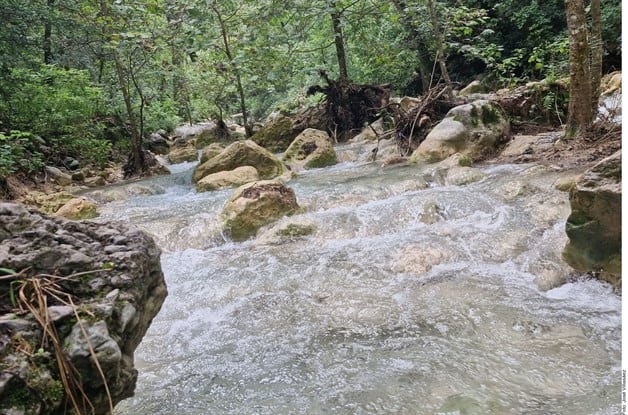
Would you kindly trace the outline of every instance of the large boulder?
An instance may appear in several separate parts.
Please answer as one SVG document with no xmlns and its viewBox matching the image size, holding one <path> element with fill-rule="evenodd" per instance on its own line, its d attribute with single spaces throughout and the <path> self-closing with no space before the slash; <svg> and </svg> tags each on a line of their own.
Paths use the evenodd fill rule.
<svg viewBox="0 0 628 415">
<path fill-rule="evenodd" d="M 227 187 L 239 186 L 241 185 L 259 180 L 259 175 L 256 169 L 251 166 L 242 166 L 230 171 L 222 171 L 210 174 L 204 177 L 197 182 L 196 187 L 199 192 L 218 190 Z"/>
<path fill-rule="evenodd" d="M 296 213 L 299 209 L 294 191 L 278 181 L 269 180 L 250 183 L 238 188 L 226 204 L 222 212 L 222 216 L 225 232 L 235 241 L 242 241 L 254 236 L 261 227 L 271 223 L 285 216 Z"/>
<path fill-rule="evenodd" d="M 251 137 L 252 140 L 259 145 L 273 152 L 284 152 L 302 129 L 295 129 L 293 125 L 293 120 L 288 116 L 281 114 L 277 114 L 274 118 L 270 119 L 260 130 Z"/>
<path fill-rule="evenodd" d="M 338 163 L 338 158 L 330 139 L 329 135 L 324 131 L 308 128 L 298 135 L 288 148 L 284 154 L 283 161 L 294 170 L 324 167 Z"/>
<path fill-rule="evenodd" d="M 224 146 L 218 143 L 213 143 L 207 146 L 206 146 L 202 149 L 200 161 L 201 164 L 216 156 L 222 152 L 225 148 Z"/>
<path fill-rule="evenodd" d="M 563 257 L 567 263 L 577 270 L 586 272 L 591 271 L 598 273 L 602 278 L 619 285 L 621 281 L 621 150 L 601 161 L 583 174 L 570 192 L 571 213 L 567 220 L 566 229 L 569 241 L 564 250 Z"/>
<path fill-rule="evenodd" d="M 245 140 L 232 143 L 220 153 L 197 167 L 193 176 L 193 180 L 197 182 L 204 177 L 210 174 L 225 171 L 233 170 L 238 167 L 245 166 L 252 166 L 256 168 L 261 179 L 270 179 L 278 176 L 284 173 L 285 167 L 280 160 L 267 150 L 250 140 Z"/>
<path fill-rule="evenodd" d="M 58 361 L 65 361 L 67 377 L 81 408 L 93 405 L 93 414 L 110 414 L 109 393 L 112 405 L 133 395 L 138 373 L 134 366 L 134 352 L 166 297 L 167 291 L 160 265 L 160 251 L 151 236 L 123 223 L 100 224 L 92 222 L 77 222 L 58 217 L 49 217 L 18 204 L 0 202 L 0 267 L 4 275 L 0 282 L 0 341 L 0 413 L 44 415 L 70 413 L 73 406 L 60 375 Z M 25 312 L 18 309 L 28 306 L 33 308 Z M 76 391 L 78 387 L 85 393 L 84 397 Z"/>
<path fill-rule="evenodd" d="M 173 164 L 176 164 L 186 162 L 192 162 L 198 160 L 198 151 L 194 143 L 188 143 L 182 146 L 172 148 L 168 154 L 168 161 Z"/>
<path fill-rule="evenodd" d="M 510 134 L 510 125 L 505 113 L 498 104 L 485 100 L 480 100 L 452 108 L 445 117 L 427 136 L 411 156 L 410 160 L 414 162 L 426 161 L 433 162 L 442 160 L 456 153 L 461 153 L 474 160 L 481 158 L 494 153 Z"/>
</svg>

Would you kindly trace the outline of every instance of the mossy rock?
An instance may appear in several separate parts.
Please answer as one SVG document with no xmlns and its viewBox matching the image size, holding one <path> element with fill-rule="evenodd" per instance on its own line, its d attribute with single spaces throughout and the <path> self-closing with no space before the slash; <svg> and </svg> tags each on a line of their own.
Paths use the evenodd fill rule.
<svg viewBox="0 0 628 415">
<path fill-rule="evenodd" d="M 291 118 L 282 114 L 278 114 L 275 118 L 266 123 L 260 130 L 251 137 L 251 140 L 272 152 L 282 152 L 286 150 L 298 134 L 299 134 L 300 130 L 295 130 L 293 126 L 293 122 Z"/>
<path fill-rule="evenodd" d="M 411 156 L 410 161 L 415 162 L 434 162 L 442 160 L 458 152 L 466 156 L 470 163 L 494 153 L 510 137 L 510 123 L 505 113 L 497 103 L 486 100 L 478 100 L 471 103 L 458 106 L 451 109 L 443 120 L 437 125 L 432 130 Z"/>
<path fill-rule="evenodd" d="M 61 207 L 54 215 L 59 216 L 74 220 L 92 219 L 98 216 L 96 205 L 91 201 L 84 197 L 73 198 Z"/>
<path fill-rule="evenodd" d="M 229 171 L 244 166 L 251 166 L 256 168 L 261 179 L 271 179 L 284 173 L 286 169 L 282 162 L 269 151 L 250 140 L 246 140 L 236 142 L 231 144 L 220 153 L 197 167 L 192 178 L 196 183 L 205 176 L 222 171 Z"/>
<path fill-rule="evenodd" d="M 259 181 L 239 187 L 226 204 L 221 215 L 225 232 L 235 241 L 242 241 L 254 236 L 260 228 L 288 215 L 298 212 L 299 208 L 294 191 L 277 181 Z"/>
<path fill-rule="evenodd" d="M 218 143 L 211 143 L 203 148 L 202 151 L 200 161 L 201 164 L 216 156 L 222 152 L 225 148 L 224 146 Z"/>
<path fill-rule="evenodd" d="M 198 160 L 198 151 L 193 143 L 186 146 L 180 147 L 172 148 L 168 156 L 168 160 L 173 164 L 177 164 L 185 162 L 192 162 Z"/>
<path fill-rule="evenodd" d="M 242 166 L 230 171 L 223 171 L 207 175 L 197 182 L 197 186 L 196 187 L 198 192 L 217 190 L 227 187 L 231 187 L 238 186 L 259 180 L 259 176 L 257 170 L 251 166 Z"/>
<path fill-rule="evenodd" d="M 339 161 L 330 139 L 329 135 L 324 131 L 308 128 L 298 135 L 286 151 L 282 160 L 293 169 L 304 168 L 318 168 L 333 165 Z"/>
<path fill-rule="evenodd" d="M 601 161 L 583 174 L 570 191 L 570 202 L 572 211 L 566 222 L 566 231 L 569 241 L 563 252 L 563 257 L 567 263 L 577 270 L 585 272 L 593 271 L 616 275 L 621 281 L 621 201 L 622 197 L 621 184 L 621 150 L 613 155 Z"/>
</svg>

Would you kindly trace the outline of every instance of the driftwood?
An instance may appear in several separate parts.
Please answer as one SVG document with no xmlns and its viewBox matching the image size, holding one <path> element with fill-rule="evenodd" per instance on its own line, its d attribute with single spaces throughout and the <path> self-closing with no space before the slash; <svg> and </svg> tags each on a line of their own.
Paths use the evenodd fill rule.
<svg viewBox="0 0 628 415">
<path fill-rule="evenodd" d="M 388 106 L 390 95 L 391 84 L 374 85 L 362 85 L 353 83 L 349 81 L 335 80 L 330 79 L 325 71 L 321 70 L 320 75 L 327 82 L 325 86 L 313 85 L 307 90 L 307 95 L 312 95 L 316 93 L 321 93 L 325 95 L 325 100 L 322 107 L 324 114 L 324 123 L 329 133 L 338 141 L 344 141 L 358 134 L 366 124 L 370 124 L 380 116 L 380 112 Z"/>
<path fill-rule="evenodd" d="M 423 96 L 416 98 L 404 98 L 399 102 L 389 103 L 380 113 L 384 120 L 384 124 L 392 125 L 392 128 L 381 134 L 371 127 L 377 138 L 378 145 L 380 140 L 394 137 L 400 156 L 407 157 L 412 153 L 426 137 L 434 125 L 438 123 L 450 109 L 459 104 L 444 98 L 447 92 L 447 88 L 443 86 L 437 86 L 426 92 Z M 378 147 L 373 150 L 371 158 L 374 162 L 377 155 Z"/>
</svg>

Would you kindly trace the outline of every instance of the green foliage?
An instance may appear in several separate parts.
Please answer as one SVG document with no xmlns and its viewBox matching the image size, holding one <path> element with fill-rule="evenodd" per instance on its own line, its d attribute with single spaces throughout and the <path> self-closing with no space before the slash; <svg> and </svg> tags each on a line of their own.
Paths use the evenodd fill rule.
<svg viewBox="0 0 628 415">
<path fill-rule="evenodd" d="M 39 148 L 43 144 L 43 140 L 39 137 L 29 132 L 11 131 L 8 135 L 0 132 L 0 176 L 6 176 L 18 172 L 31 173 L 39 171 L 43 166 L 43 155 Z"/>
<path fill-rule="evenodd" d="M 178 111 L 177 104 L 171 98 L 165 98 L 167 99 L 154 101 L 150 105 L 146 107 L 145 111 L 144 130 L 150 132 L 156 131 L 160 129 L 163 129 L 167 131 L 173 131 L 176 126 L 180 124 L 182 120 L 180 116 L 177 115 Z"/>
<path fill-rule="evenodd" d="M 446 10 L 447 14 L 446 38 L 448 50 L 459 53 L 471 60 L 477 59 L 481 61 L 490 69 L 494 67 L 501 58 L 503 47 L 495 43 L 495 31 L 490 28 L 490 20 L 487 11 L 483 9 L 473 8 L 461 5 L 457 7 Z"/>
<path fill-rule="evenodd" d="M 0 119 L 13 128 L 30 131 L 43 137 L 72 134 L 84 128 L 94 114 L 98 104 L 101 92 L 99 88 L 93 87 L 88 72 L 74 69 L 64 69 L 51 65 L 41 65 L 37 70 L 16 68 L 11 71 L 11 92 L 7 101 L 0 105 Z"/>
</svg>

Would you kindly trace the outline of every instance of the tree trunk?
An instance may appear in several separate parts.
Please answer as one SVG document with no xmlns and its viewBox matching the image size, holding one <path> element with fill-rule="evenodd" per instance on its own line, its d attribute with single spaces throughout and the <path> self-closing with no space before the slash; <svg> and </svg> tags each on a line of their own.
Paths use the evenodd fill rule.
<svg viewBox="0 0 628 415">
<path fill-rule="evenodd" d="M 569 41 L 570 96 L 567 123 L 567 135 L 571 136 L 580 130 L 585 130 L 591 123 L 593 116 L 591 106 L 592 98 L 590 64 L 587 22 L 583 0 L 565 0 Z"/>
<path fill-rule="evenodd" d="M 339 69 L 339 82 L 346 83 L 349 81 L 346 58 L 345 45 L 342 28 L 341 18 L 341 14 L 336 8 L 335 2 L 331 2 L 332 11 L 331 16 L 334 38 L 335 46 Z"/>
<path fill-rule="evenodd" d="M 592 118 L 594 118 L 598 112 L 600 92 L 600 86 L 602 74 L 603 50 L 603 46 L 601 26 L 601 13 L 600 0 L 591 0 L 590 10 L 591 16 L 591 36 L 590 40 L 591 62 L 590 68 L 591 84 L 591 90 Z"/>
<path fill-rule="evenodd" d="M 124 169 L 124 173 L 125 177 L 129 177 L 140 174 L 146 170 L 142 149 L 142 137 L 139 132 L 138 125 L 133 109 L 129 90 L 127 85 L 127 81 L 124 74 L 124 69 L 115 50 L 113 55 L 118 82 L 123 98 L 131 130 L 131 139 L 132 149 Z"/>
<path fill-rule="evenodd" d="M 437 54 L 436 58 L 441 70 L 442 77 L 448 87 L 452 86 L 451 85 L 451 81 L 446 67 L 444 49 L 442 35 L 438 18 L 435 9 L 434 0 L 428 0 L 428 4 L 432 26 L 434 34 L 437 50 Z"/>
<path fill-rule="evenodd" d="M 227 56 L 230 65 L 236 79 L 236 88 L 238 92 L 241 110 L 243 118 L 243 122 L 247 137 L 252 136 L 252 128 L 249 124 L 245 96 L 241 80 L 241 76 L 238 68 L 234 62 L 228 39 L 226 24 L 218 7 L 212 3 L 211 8 L 214 12 L 219 22 L 221 30 L 221 35 L 223 43 L 225 55 Z"/>
<path fill-rule="evenodd" d="M 51 38 L 52 32 L 52 21 L 51 23 L 55 0 L 47 0 L 47 14 L 45 23 L 44 27 L 43 50 L 43 56 L 45 64 L 51 64 L 53 59 L 52 50 L 52 42 Z"/>
</svg>

